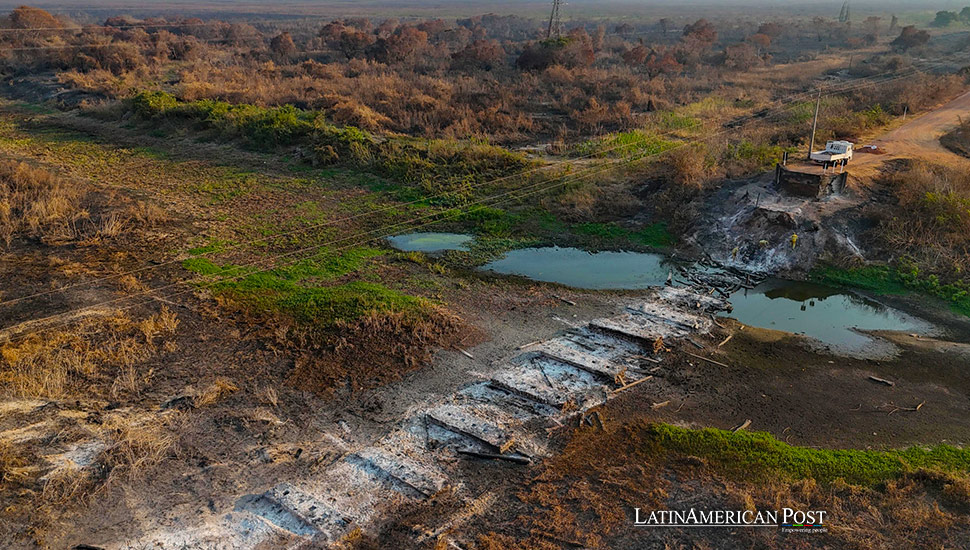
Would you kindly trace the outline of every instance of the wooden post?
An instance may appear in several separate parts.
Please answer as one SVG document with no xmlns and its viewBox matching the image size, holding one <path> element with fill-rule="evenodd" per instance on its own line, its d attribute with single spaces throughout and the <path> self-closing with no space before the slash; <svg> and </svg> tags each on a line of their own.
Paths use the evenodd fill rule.
<svg viewBox="0 0 970 550">
<path fill-rule="evenodd" d="M 819 88 L 816 106 L 811 135 L 810 142 L 810 146 L 808 152 L 807 160 L 811 161 L 811 156 L 814 145 L 817 127 L 817 124 L 820 107 L 820 103 L 822 92 L 821 88 Z"/>
</svg>

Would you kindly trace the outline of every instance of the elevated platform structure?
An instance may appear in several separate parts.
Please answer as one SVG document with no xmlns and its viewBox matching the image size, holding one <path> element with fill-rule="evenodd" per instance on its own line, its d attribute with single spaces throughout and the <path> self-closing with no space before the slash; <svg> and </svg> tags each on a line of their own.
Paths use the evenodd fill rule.
<svg viewBox="0 0 970 550">
<path fill-rule="evenodd" d="M 848 172 L 835 169 L 827 170 L 817 165 L 806 163 L 803 164 L 784 166 L 780 164 L 776 164 L 774 184 L 779 190 L 789 195 L 809 198 L 820 199 L 827 196 L 843 194 L 847 190 Z"/>
</svg>

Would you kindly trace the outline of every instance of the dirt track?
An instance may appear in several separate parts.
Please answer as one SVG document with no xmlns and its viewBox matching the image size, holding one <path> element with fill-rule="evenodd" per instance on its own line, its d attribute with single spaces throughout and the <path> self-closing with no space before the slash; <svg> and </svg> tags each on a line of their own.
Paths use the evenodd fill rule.
<svg viewBox="0 0 970 550">
<path fill-rule="evenodd" d="M 856 155 L 852 162 L 852 171 L 857 175 L 866 175 L 868 170 L 860 172 L 859 167 L 866 168 L 877 166 L 887 160 L 899 158 L 911 158 L 918 157 L 924 160 L 949 164 L 956 163 L 970 169 L 970 161 L 948 150 L 941 145 L 940 138 L 959 124 L 961 118 L 970 114 L 970 92 L 966 92 L 955 99 L 936 109 L 911 119 L 901 126 L 885 134 L 871 143 L 887 153 L 882 155 L 862 154 Z"/>
</svg>

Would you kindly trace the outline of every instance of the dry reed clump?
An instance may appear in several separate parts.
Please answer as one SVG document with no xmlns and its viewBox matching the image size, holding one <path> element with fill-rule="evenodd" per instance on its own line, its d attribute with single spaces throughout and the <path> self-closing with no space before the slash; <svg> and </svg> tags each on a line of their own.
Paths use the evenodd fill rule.
<svg viewBox="0 0 970 550">
<path fill-rule="evenodd" d="M 29 478 L 29 466 L 31 462 L 31 458 L 27 456 L 25 447 L 6 440 L 0 440 L 0 488 L 9 485 L 13 486 L 22 482 Z"/>
<path fill-rule="evenodd" d="M 234 382 L 227 378 L 223 377 L 218 377 L 200 393 L 194 399 L 194 404 L 198 407 L 203 407 L 211 405 L 236 392 L 240 389 Z"/>
<path fill-rule="evenodd" d="M 274 408 L 278 407 L 279 401 L 279 396 L 277 390 L 270 386 L 268 386 L 263 388 L 258 392 L 257 397 L 262 404 L 267 405 Z"/>
<path fill-rule="evenodd" d="M 159 313 L 136 322 L 120 312 L 111 317 L 89 318 L 68 329 L 47 331 L 31 335 L 20 341 L 4 343 L 0 348 L 0 391 L 11 396 L 62 399 L 80 394 L 117 396 L 137 394 L 152 376 L 152 371 L 142 367 L 143 363 L 158 353 L 154 342 L 161 336 L 171 338 L 177 330 L 178 320 L 173 312 L 164 307 Z"/>
<path fill-rule="evenodd" d="M 970 175 L 955 169 L 922 161 L 912 161 L 900 164 L 897 170 L 886 177 L 885 181 L 898 201 L 897 207 L 893 208 L 890 216 L 884 216 L 878 231 L 879 236 L 892 250 L 903 251 L 915 258 L 928 270 L 944 273 L 966 273 L 970 266 Z"/>
<path fill-rule="evenodd" d="M 56 240 L 71 239 L 77 235 L 76 222 L 89 216 L 80 206 L 79 201 L 82 194 L 76 186 L 71 185 L 47 171 L 32 167 L 22 162 L 0 161 L 0 238 L 8 247 L 16 235 Z"/>
<path fill-rule="evenodd" d="M 149 469 L 157 465 L 177 450 L 178 437 L 176 428 L 179 421 L 179 414 L 173 410 L 164 414 L 148 414 L 133 418 L 120 415 L 107 417 L 101 429 L 107 445 L 95 461 L 101 469 L 109 473 L 108 479 L 121 476 L 129 482 L 141 479 Z"/>
</svg>

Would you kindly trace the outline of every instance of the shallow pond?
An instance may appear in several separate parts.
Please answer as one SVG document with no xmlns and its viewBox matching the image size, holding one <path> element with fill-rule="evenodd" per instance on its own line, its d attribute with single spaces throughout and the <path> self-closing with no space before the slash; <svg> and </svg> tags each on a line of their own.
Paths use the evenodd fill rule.
<svg viewBox="0 0 970 550">
<path fill-rule="evenodd" d="M 473 236 L 469 235 L 453 233 L 419 232 L 387 237 L 388 241 L 393 248 L 404 251 L 414 251 L 430 253 L 444 252 L 450 250 L 467 250 L 468 243 L 473 240 Z"/>
<path fill-rule="evenodd" d="M 729 315 L 748 325 L 801 334 L 816 339 L 836 350 L 857 355 L 885 345 L 866 335 L 851 329 L 903 331 L 913 333 L 929 333 L 934 328 L 929 323 L 874 301 L 846 291 L 816 284 L 769 279 L 752 290 L 739 290 L 729 298 L 734 308 Z"/>
<path fill-rule="evenodd" d="M 510 251 L 502 258 L 485 265 L 483 269 L 506 275 L 516 275 L 539 281 L 557 283 L 577 288 L 590 289 L 641 289 L 664 284 L 671 269 L 666 258 L 658 254 L 627 252 L 589 252 L 575 248 L 543 247 L 521 249 Z"/>
<path fill-rule="evenodd" d="M 932 335 L 934 327 L 929 323 L 878 302 L 844 290 L 810 283 L 770 279 L 751 290 L 739 290 L 731 295 L 730 300 L 734 308 L 730 315 L 744 324 L 799 334 L 815 339 L 836 351 L 853 355 L 890 355 L 894 349 L 890 344 L 854 330 L 891 330 Z M 628 252 L 590 252 L 575 248 L 553 247 L 539 247 L 511 250 L 501 258 L 484 265 L 482 269 L 505 275 L 515 275 L 538 281 L 556 283 L 576 288 L 596 290 L 615 289 L 642 289 L 664 285 L 671 270 L 676 270 L 673 261 L 660 254 Z M 473 236 L 451 233 L 412 233 L 389 238 L 391 245 L 400 250 L 434 253 L 449 250 L 466 250 Z"/>
</svg>

